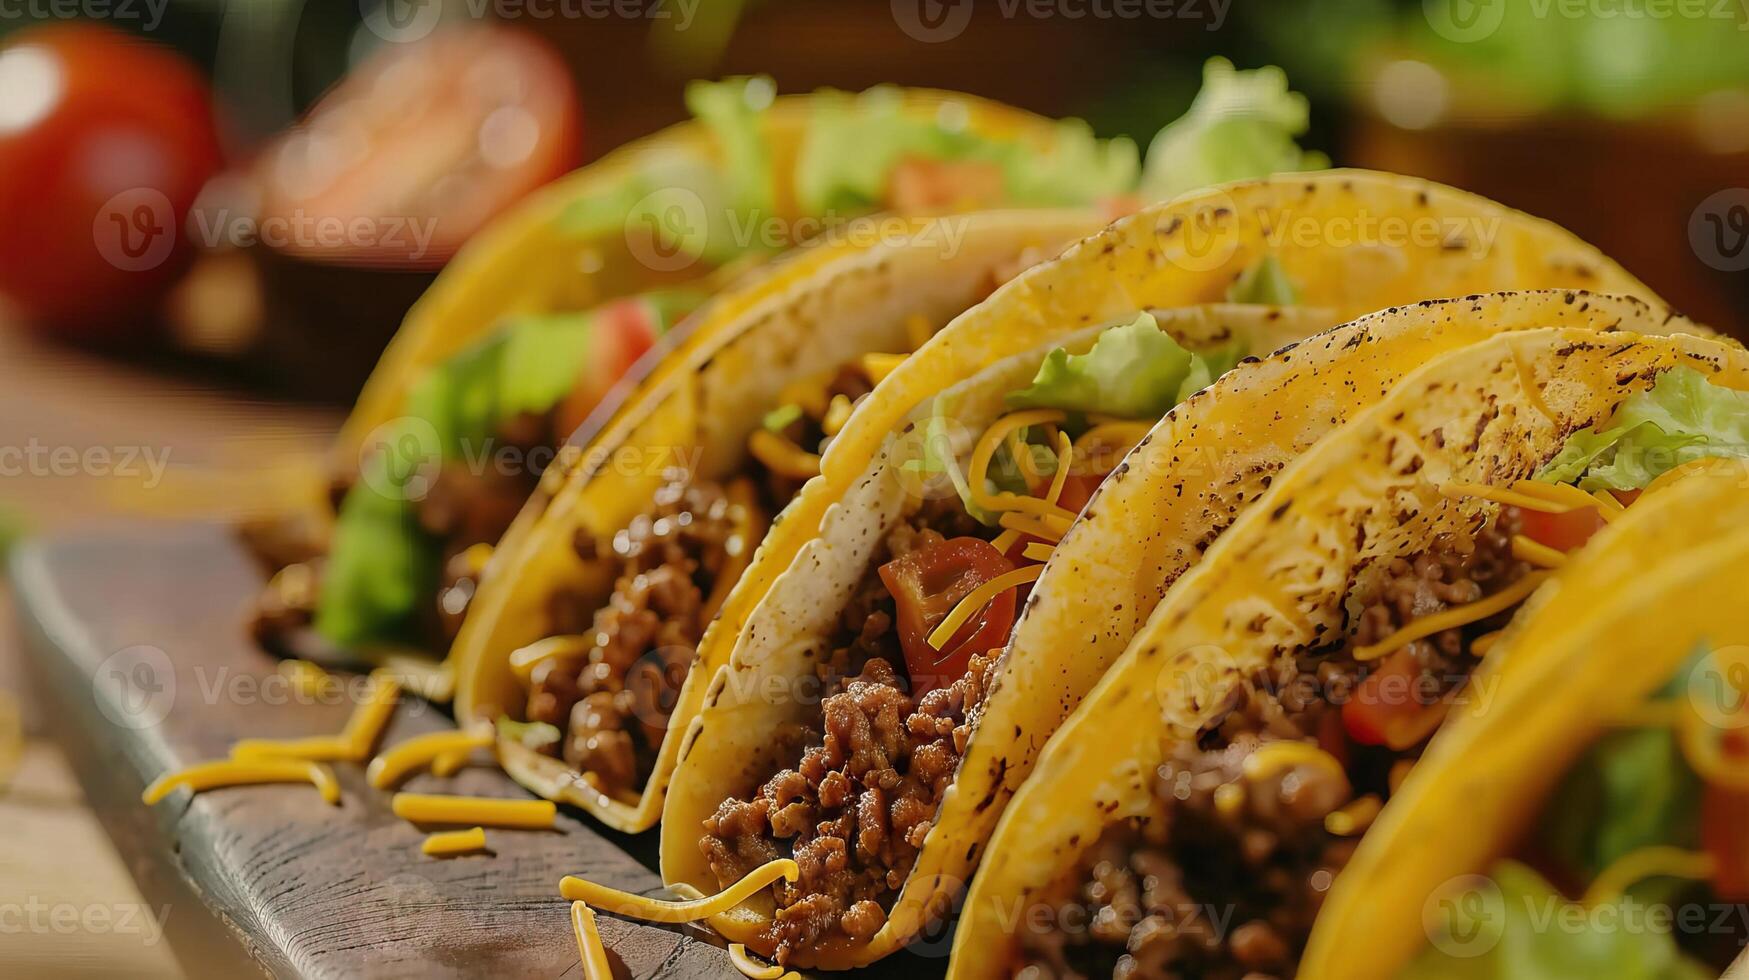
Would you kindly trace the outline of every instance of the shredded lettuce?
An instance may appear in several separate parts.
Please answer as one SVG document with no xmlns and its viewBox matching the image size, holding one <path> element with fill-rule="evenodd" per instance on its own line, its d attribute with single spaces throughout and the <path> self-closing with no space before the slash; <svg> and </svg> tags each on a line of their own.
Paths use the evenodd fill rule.
<svg viewBox="0 0 1749 980">
<path fill-rule="evenodd" d="M 1298 301 L 1298 290 L 1274 255 L 1266 255 L 1245 269 L 1227 290 L 1225 298 L 1230 303 L 1283 306 L 1295 305 Z"/>
<path fill-rule="evenodd" d="M 1236 347 L 1207 355 L 1189 351 L 1159 327 L 1152 315 L 1143 311 L 1133 322 L 1104 330 L 1087 353 L 1072 355 L 1061 348 L 1052 351 L 1041 365 L 1029 387 L 1007 394 L 1007 401 L 1014 408 L 1056 408 L 1070 411 L 1111 415 L 1131 419 L 1157 419 L 1232 366 L 1241 355 Z"/>
<path fill-rule="evenodd" d="M 1301 150 L 1294 140 L 1310 126 L 1307 98 L 1290 90 L 1284 71 L 1272 66 L 1241 72 L 1224 58 L 1213 58 L 1205 63 L 1203 86 L 1187 114 L 1158 132 L 1149 146 L 1141 182 L 1142 194 L 1150 200 L 1167 199 L 1205 185 L 1266 176 L 1273 173 L 1322 169 L 1330 166 L 1326 156 Z"/>
<path fill-rule="evenodd" d="M 976 504 L 972 499 L 970 482 L 960 468 L 954 450 L 952 431 L 953 408 L 950 398 L 942 396 L 935 400 L 929 417 L 922 430 L 920 454 L 903 462 L 900 467 L 903 471 L 928 477 L 945 474 L 969 515 L 987 526 L 997 526 L 997 517 Z"/>
<path fill-rule="evenodd" d="M 1015 206 L 1054 206 L 1084 204 L 1132 189 L 1140 169 L 1136 145 L 1128 139 L 1100 140 L 1083 120 L 1058 121 L 1053 138 L 1045 148 L 981 136 L 946 114 L 926 120 L 904 111 L 902 92 L 883 85 L 856 95 L 829 91 L 817 93 L 795 173 L 797 203 L 805 214 L 845 216 L 878 208 L 882 205 L 892 171 L 902 160 L 983 161 L 995 165 L 1002 174 L 1006 203 Z"/>
<path fill-rule="evenodd" d="M 1650 390 L 1629 396 L 1606 424 L 1574 432 L 1558 455 L 1535 474 L 1538 480 L 1551 483 L 1575 483 L 1586 491 L 1642 489 L 1661 474 L 1700 457 L 1749 458 L 1749 393 L 1712 385 L 1703 373 L 1685 366 L 1665 371 Z"/>
<path fill-rule="evenodd" d="M 1477 891 L 1445 905 L 1441 933 L 1400 976 L 1408 980 L 1540 980 L 1551 977 L 1608 977 L 1614 980 L 1695 980 L 1712 974 L 1681 953 L 1670 933 L 1651 928 L 1647 916 L 1625 908 L 1582 908 L 1567 900 L 1533 869 L 1507 860 L 1495 866 L 1491 876 L 1499 895 Z"/>
<path fill-rule="evenodd" d="M 687 86 L 684 97 L 687 107 L 712 134 L 723 155 L 722 171 L 729 183 L 730 203 L 739 213 L 759 217 L 771 216 L 776 192 L 771 150 L 761 129 L 763 114 L 773 103 L 776 86 L 768 76 L 732 78 L 719 82 L 694 81 Z"/>
<path fill-rule="evenodd" d="M 801 406 L 795 403 L 789 403 L 778 407 L 766 413 L 762 419 L 762 426 L 766 431 L 779 432 L 803 417 L 804 412 Z"/>
</svg>

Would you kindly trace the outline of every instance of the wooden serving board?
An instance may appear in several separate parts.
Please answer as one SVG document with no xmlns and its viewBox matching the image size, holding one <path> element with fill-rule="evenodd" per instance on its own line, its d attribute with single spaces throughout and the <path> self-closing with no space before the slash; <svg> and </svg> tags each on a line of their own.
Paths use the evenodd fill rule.
<svg viewBox="0 0 1749 980">
<path fill-rule="evenodd" d="M 44 715 L 71 757 L 88 798 L 154 910 L 166 910 L 165 935 L 190 976 L 238 976 L 261 971 L 281 977 L 579 977 L 582 973 L 558 879 L 571 872 L 626 890 L 660 895 L 654 835 L 620 836 L 575 814 L 562 814 L 557 832 L 487 830 L 492 853 L 440 860 L 420 854 L 423 831 L 391 815 L 389 794 L 367 787 L 360 766 L 337 764 L 344 804 L 331 808 L 307 785 L 239 787 L 191 796 L 182 790 L 149 809 L 138 798 L 152 778 L 190 763 L 223 757 L 237 738 L 334 734 L 343 727 L 361 685 L 349 684 L 347 696 L 312 700 L 296 696 L 244 631 L 247 604 L 262 582 L 255 565 L 223 527 L 176 525 L 132 528 L 23 544 L 11 562 L 21 624 Z M 599 927 L 619 977 L 739 978 L 709 932 L 693 927 L 658 927 L 602 915 Z M 402 787 L 414 791 L 527 797 L 508 777 L 482 763 L 447 780 L 420 773 Z M 443 712 L 408 695 L 395 715 L 383 744 L 454 725 Z M 856 977 L 940 975 L 948 943 L 939 938 L 920 953 L 908 952 Z"/>
</svg>

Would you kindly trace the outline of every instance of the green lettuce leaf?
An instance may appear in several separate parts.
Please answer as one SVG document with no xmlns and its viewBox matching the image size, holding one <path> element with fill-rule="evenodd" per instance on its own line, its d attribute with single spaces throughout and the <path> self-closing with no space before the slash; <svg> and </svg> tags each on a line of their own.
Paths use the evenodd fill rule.
<svg viewBox="0 0 1749 980">
<path fill-rule="evenodd" d="M 426 373 L 409 391 L 403 415 L 380 450 L 364 461 L 359 479 L 343 499 L 332 538 L 315 619 L 315 630 L 332 642 L 345 646 L 406 639 L 414 630 L 417 615 L 436 590 L 441 543 L 419 525 L 416 506 L 443 460 L 478 460 L 491 451 L 493 438 L 505 422 L 524 412 L 539 414 L 550 410 L 577 386 L 600 338 L 596 312 L 527 316 L 517 319 Z M 677 289 L 638 299 L 659 334 L 701 301 L 701 293 Z"/>
<path fill-rule="evenodd" d="M 1226 302 L 1258 305 L 1291 306 L 1298 302 L 1298 290 L 1274 255 L 1266 255 L 1245 269 L 1226 291 Z"/>
<path fill-rule="evenodd" d="M 1235 348 L 1208 355 L 1190 352 L 1160 328 L 1151 314 L 1143 312 L 1133 322 L 1105 330 L 1087 353 L 1072 355 L 1061 347 L 1049 353 L 1029 387 L 1007 394 L 1007 401 L 1014 408 L 1054 408 L 1141 420 L 1159 418 L 1185 398 L 1211 382 L 1239 359 Z"/>
<path fill-rule="evenodd" d="M 954 451 L 952 432 L 953 407 L 946 395 L 935 399 L 931 414 L 922 429 L 920 454 L 903 462 L 900 468 L 904 471 L 924 476 L 946 475 L 968 513 L 985 526 L 997 526 L 997 517 L 972 501 L 970 482 L 960 467 Z"/>
<path fill-rule="evenodd" d="M 495 725 L 498 736 L 531 749 L 539 749 L 544 746 L 558 743 L 563 736 L 557 727 L 549 723 L 518 721 L 506 715 L 497 718 Z"/>
<path fill-rule="evenodd" d="M 1302 150 L 1295 142 L 1309 127 L 1309 106 L 1304 96 L 1290 91 L 1285 73 L 1273 66 L 1241 72 L 1224 58 L 1212 58 L 1205 64 L 1203 86 L 1187 113 L 1157 133 L 1148 149 L 1140 187 L 1147 200 L 1167 199 L 1210 184 L 1267 176 L 1273 173 L 1322 169 L 1329 165 L 1327 157 Z"/>
<path fill-rule="evenodd" d="M 1699 370 L 1678 366 L 1663 373 L 1652 389 L 1629 396 L 1606 424 L 1573 433 L 1559 454 L 1542 468 L 1534 478 L 1548 483 L 1575 483 L 1586 491 L 1642 489 L 1658 476 L 1682 464 L 1702 457 L 1749 458 L 1749 393 L 1712 385 Z"/>
<path fill-rule="evenodd" d="M 775 98 L 775 85 L 768 76 L 732 78 L 719 82 L 695 81 L 686 86 L 685 101 L 688 109 L 712 134 L 723 155 L 722 170 L 728 183 L 731 206 L 740 213 L 758 218 L 769 217 L 774 213 L 775 181 L 771 152 L 761 128 L 764 114 Z"/>
<path fill-rule="evenodd" d="M 1671 729 L 1658 727 L 1615 731 L 1605 734 L 1566 774 L 1539 828 L 1538 838 L 1546 852 L 1588 882 L 1621 857 L 1646 845 L 1696 847 L 1701 782 L 1687 764 Z"/>
<path fill-rule="evenodd" d="M 1536 872 L 1520 863 L 1505 861 L 1495 866 L 1491 875 L 1500 895 L 1469 894 L 1480 901 L 1451 901 L 1445 908 L 1444 935 L 1449 941 L 1428 945 L 1400 976 L 1407 980 L 1542 980 L 1555 977 L 1607 977 L 1613 980 L 1691 980 L 1712 976 L 1701 965 L 1684 956 L 1669 933 L 1646 928 L 1622 928 L 1624 922 L 1645 923 L 1647 917 L 1624 910 L 1585 910 L 1573 906 Z"/>
<path fill-rule="evenodd" d="M 1100 140 L 1083 120 L 1058 121 L 1052 141 L 1044 148 L 984 137 L 944 118 L 926 119 L 904 112 L 902 92 L 890 87 L 876 87 L 856 95 L 829 91 L 817 93 L 795 173 L 797 203 L 805 214 L 847 216 L 874 210 L 882 205 L 892 170 L 906 158 L 945 162 L 982 161 L 994 164 L 1002 173 L 1006 203 L 1013 206 L 1061 206 L 1091 203 L 1103 197 L 1126 192 L 1135 185 L 1139 168 L 1138 150 L 1130 139 Z"/>
</svg>

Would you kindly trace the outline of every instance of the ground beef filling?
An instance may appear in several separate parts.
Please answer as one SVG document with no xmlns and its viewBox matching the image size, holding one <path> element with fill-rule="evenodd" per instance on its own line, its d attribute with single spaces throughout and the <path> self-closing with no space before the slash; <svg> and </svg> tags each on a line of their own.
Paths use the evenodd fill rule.
<svg viewBox="0 0 1749 980">
<path fill-rule="evenodd" d="M 818 723 L 794 735 L 801 761 L 776 773 L 749 799 L 727 799 L 705 823 L 701 848 L 723 886 L 770 860 L 793 856 L 801 870 L 797 882 L 774 885 L 777 913 L 767 936 L 782 963 L 792 952 L 836 935 L 865 941 L 883 926 L 891 903 L 911 869 L 966 746 L 968 713 L 982 700 L 994 656 L 972 656 L 967 674 L 918 698 L 909 694 L 903 654 L 893 624 L 894 602 L 877 576 L 880 563 L 948 537 L 987 533 L 956 506 L 936 508 L 893 530 L 841 616 L 839 639 L 820 670 L 824 693 Z"/>
<path fill-rule="evenodd" d="M 587 628 L 578 630 L 594 640 L 585 656 L 552 658 L 533 671 L 525 719 L 555 725 L 563 737 L 545 749 L 580 771 L 591 773 L 605 792 L 638 792 L 650 773 L 678 693 L 709 618 L 708 600 L 728 559 L 728 543 L 741 524 L 721 485 L 677 477 L 657 492 L 651 508 L 614 535 L 607 555 L 593 538 L 579 538 L 578 547 L 587 561 L 605 557 L 616 564 L 615 585 L 607 603 L 594 608 Z"/>
<path fill-rule="evenodd" d="M 1421 744 L 1398 749 L 1356 743 L 1345 730 L 1341 706 L 1377 664 L 1356 662 L 1354 648 L 1379 641 L 1413 619 L 1490 595 L 1525 574 L 1525 567 L 1511 557 L 1510 538 L 1516 527 L 1510 514 L 1478 533 L 1440 536 L 1424 554 L 1390 562 L 1362 596 L 1353 638 L 1338 649 L 1308 652 L 1235 692 L 1225 714 L 1194 741 L 1169 743 L 1155 778 L 1152 818 L 1110 826 L 1066 875 L 1040 896 L 1033 916 L 1019 922 L 1017 970 L 1029 979 L 1110 977 L 1126 980 L 1193 976 L 1217 980 L 1292 976 L 1325 894 L 1354 851 L 1359 837 L 1332 834 L 1325 817 L 1365 795 L 1386 799 L 1401 771 L 1420 753 Z M 1445 695 L 1461 685 L 1475 661 L 1466 651 L 1468 642 L 1504 621 L 1499 618 L 1433 636 L 1406 649 L 1421 669 L 1412 697 L 1436 713 Z M 1285 739 L 1316 743 L 1340 762 L 1342 771 L 1302 760 L 1251 780 L 1242 772 L 1245 759 L 1266 744 Z"/>
</svg>

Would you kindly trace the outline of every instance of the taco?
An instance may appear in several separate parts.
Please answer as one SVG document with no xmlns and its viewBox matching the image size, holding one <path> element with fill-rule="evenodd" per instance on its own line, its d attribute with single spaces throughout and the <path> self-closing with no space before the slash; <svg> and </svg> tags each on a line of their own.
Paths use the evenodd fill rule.
<svg viewBox="0 0 1749 980">
<path fill-rule="evenodd" d="M 334 512 L 252 535 L 274 579 L 263 596 L 255 628 L 264 645 L 280 653 L 393 663 L 426 694 L 447 698 L 448 677 L 433 667 L 453 639 L 499 536 L 574 425 L 610 392 L 621 373 L 681 316 L 772 253 L 798 241 L 903 236 L 903 228 L 862 219 L 875 211 L 930 213 L 992 207 L 1122 204 L 1138 187 L 1140 159 L 1128 140 L 1100 141 L 1079 121 L 1049 121 L 968 97 L 887 89 L 774 99 L 768 78 L 690 87 L 687 100 L 699 119 L 627 148 L 540 193 L 469 246 L 411 314 L 368 385 L 337 444 Z M 1197 158 L 1237 140 L 1245 152 L 1220 154 L 1219 176 L 1236 179 L 1309 164 L 1291 140 L 1305 125 L 1303 100 L 1289 92 L 1279 71 L 1243 72 L 1212 62 L 1204 98 L 1225 108 L 1196 110 L 1163 131 L 1142 185 L 1148 194 L 1168 192 L 1159 161 Z M 784 273 L 761 273 L 741 297 L 784 288 Z M 719 302 L 713 323 L 734 318 Z"/>
<path fill-rule="evenodd" d="M 1101 663 L 1067 669 L 1062 647 L 1106 626 L 1042 631 L 1023 661 L 1000 660 L 1024 591 L 1048 555 L 1053 566 L 1091 565 L 1114 538 L 1136 537 L 1136 511 L 1088 504 L 1082 528 L 1064 535 L 1091 490 L 1166 411 L 1243 355 L 1263 352 L 1349 310 L 1495 282 L 1536 285 L 1631 278 L 1559 229 L 1443 188 L 1386 175 L 1338 172 L 1222 187 L 1140 212 L 1022 275 L 945 330 L 890 376 L 826 454 L 822 497 L 835 505 L 822 522 L 803 497 L 784 518 L 820 529 L 802 545 L 741 631 L 731 658 L 705 691 L 698 719 L 686 734 L 663 820 L 664 878 L 679 892 L 714 893 L 777 858 L 801 860 L 803 881 L 713 922 L 732 938 L 790 963 L 842 967 L 874 960 L 908 941 L 959 889 L 1006 791 L 1031 763 L 1015 729 L 1041 741 L 1098 675 Z M 1348 402 L 1377 396 L 1315 380 L 1352 356 L 1373 362 L 1357 375 L 1382 391 L 1387 364 L 1399 372 L 1448 343 L 1437 309 L 1371 356 L 1366 325 L 1242 369 L 1179 412 L 1220 422 L 1224 438 L 1187 422 L 1157 454 L 1167 468 L 1215 449 L 1234 458 L 1291 457 L 1315 422 L 1272 424 L 1269 416 L 1339 421 Z M 852 852 L 849 831 L 825 832 L 772 801 L 837 799 L 822 811 L 856 828 L 864 775 L 817 765 L 833 717 L 870 717 L 874 698 L 891 700 L 891 722 L 911 733 L 881 747 L 906 792 L 873 818 L 907 829 L 878 851 Z M 1372 242 L 1326 248 L 1266 233 L 1286 221 L 1340 222 L 1364 215 L 1436 215 L 1488 223 L 1504 250 L 1389 249 Z M 1290 284 L 1302 302 L 1293 325 L 1275 314 L 1238 324 L 1186 305 L 1263 278 Z M 1522 314 L 1607 324 L 1624 315 L 1664 317 L 1630 302 L 1609 313 L 1576 295 L 1527 301 Z M 1228 240 L 1218 264 L 1185 263 L 1173 237 L 1193 223 Z M 1208 470 L 1186 466 L 1162 481 L 1196 502 L 1225 490 Z M 1088 612 L 1110 614 L 1145 583 L 1114 593 L 1087 589 Z M 965 724 L 973 711 L 1013 720 L 981 743 Z M 952 492 L 919 500 L 920 477 L 937 473 Z M 942 770 L 927 782 L 909 775 L 915 756 Z M 827 865 L 802 859 L 834 847 L 847 858 Z M 768 544 L 758 563 L 786 558 Z M 1243 507 L 1243 487 L 1220 507 Z M 1056 589 L 1083 590 L 1072 573 Z M 990 765 L 961 765 L 962 754 Z"/>
<path fill-rule="evenodd" d="M 1533 648 L 1511 642 L 1518 609 L 1548 581 L 1588 581 L 1590 596 L 1611 595 L 1605 572 L 1626 582 L 1645 554 L 1596 533 L 1632 507 L 1633 493 L 1694 457 L 1743 454 L 1732 427 L 1749 380 L 1749 357 L 1738 347 L 1692 335 L 1650 336 L 1652 330 L 1695 329 L 1662 313 L 1623 322 L 1613 334 L 1557 327 L 1506 334 L 1448 353 L 1406 376 L 1388 394 L 1274 475 L 1269 488 L 1170 589 L 1116 663 L 1050 741 L 989 842 L 991 856 L 968 895 L 955 945 L 953 975 L 1289 975 L 1325 923 L 1319 909 L 1331 887 L 1357 889 L 1356 906 L 1374 909 L 1378 898 L 1366 871 L 1344 885 L 1349 859 L 1397 815 L 1399 790 L 1447 779 L 1427 744 L 1451 713 L 1504 696 Z M 1321 961 L 1333 975 L 1348 976 L 1381 940 L 1371 932 Z M 1417 837 L 1411 860 L 1453 844 Z"/>
<path fill-rule="evenodd" d="M 1457 715 L 1430 748 L 1422 765 L 1439 778 L 1409 780 L 1394 807 L 1369 834 L 1332 890 L 1302 965 L 1304 975 L 1509 978 L 1542 972 L 1634 978 L 1718 976 L 1749 941 L 1749 865 L 1742 842 L 1749 829 L 1749 742 L 1749 605 L 1741 601 L 1741 572 L 1749 555 L 1749 468 L 1738 458 L 1708 460 L 1669 471 L 1540 591 L 1487 658 L 1506 675 L 1487 710 L 1476 704 Z M 1722 408 L 1739 428 L 1749 423 L 1747 399 Z M 1363 935 L 1370 954 L 1359 970 L 1345 953 Z M 1432 851 L 1414 848 L 1430 832 L 1448 844 Z"/>
</svg>

